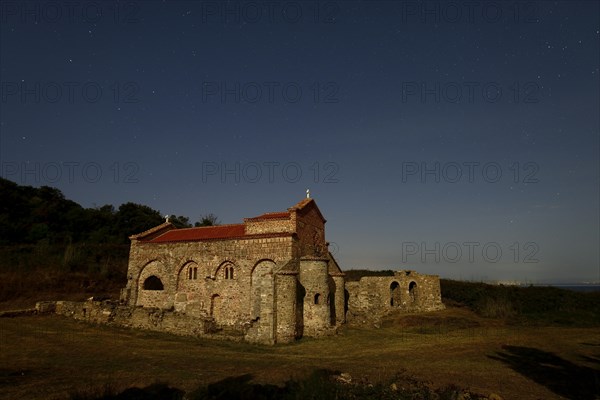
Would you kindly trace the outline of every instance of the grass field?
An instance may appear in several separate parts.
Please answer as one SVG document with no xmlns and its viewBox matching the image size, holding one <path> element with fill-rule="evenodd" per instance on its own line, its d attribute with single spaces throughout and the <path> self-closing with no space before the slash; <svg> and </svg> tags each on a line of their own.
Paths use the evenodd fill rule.
<svg viewBox="0 0 600 400">
<path fill-rule="evenodd" d="M 68 398 L 75 393 L 96 392 L 106 386 L 118 392 L 133 386 L 143 387 L 162 381 L 187 392 L 206 384 L 249 374 L 253 382 L 281 384 L 290 379 L 302 379 L 318 368 L 350 373 L 354 381 L 403 385 L 407 382 L 397 374 L 413 377 L 435 388 L 453 385 L 484 395 L 495 393 L 506 399 L 598 399 L 600 395 L 600 331 L 596 328 L 510 326 L 498 319 L 483 318 L 464 308 L 452 308 L 439 312 L 414 315 L 396 315 L 384 322 L 380 328 L 344 328 L 338 336 L 315 340 L 304 339 L 291 345 L 265 346 L 205 340 L 111 327 L 90 325 L 55 316 L 40 316 L 0 318 L 0 397 L 8 399 L 37 399 Z"/>
</svg>

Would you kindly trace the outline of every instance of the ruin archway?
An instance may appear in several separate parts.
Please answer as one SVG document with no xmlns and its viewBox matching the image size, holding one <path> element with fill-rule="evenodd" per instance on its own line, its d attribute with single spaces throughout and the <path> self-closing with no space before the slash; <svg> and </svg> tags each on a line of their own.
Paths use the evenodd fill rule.
<svg viewBox="0 0 600 400">
<path fill-rule="evenodd" d="M 390 286 L 390 306 L 395 307 L 399 307 L 401 304 L 401 291 L 399 283 L 395 281 L 393 281 Z"/>
<path fill-rule="evenodd" d="M 418 300 L 418 294 L 417 287 L 417 283 L 413 281 L 411 281 L 409 285 L 409 296 L 410 300 L 412 303 L 416 303 Z"/>
</svg>

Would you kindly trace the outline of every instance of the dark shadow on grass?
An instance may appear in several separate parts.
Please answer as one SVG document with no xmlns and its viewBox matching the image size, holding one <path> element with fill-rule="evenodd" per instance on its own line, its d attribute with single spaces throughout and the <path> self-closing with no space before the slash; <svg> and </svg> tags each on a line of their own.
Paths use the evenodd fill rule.
<svg viewBox="0 0 600 400">
<path fill-rule="evenodd" d="M 600 364 L 600 354 L 592 356 L 582 355 L 580 356 L 582 360 L 592 363 Z"/>
<path fill-rule="evenodd" d="M 280 388 L 274 385 L 263 385 L 250 383 L 253 377 L 250 373 L 240 376 L 227 378 L 199 389 L 192 393 L 189 398 L 196 400 L 203 399 L 219 400 L 232 399 L 246 400 L 257 399 L 273 399 L 282 397 Z"/>
<path fill-rule="evenodd" d="M 475 400 L 484 398 L 453 385 L 438 389 L 431 389 L 428 384 L 402 372 L 397 374 L 393 382 L 372 384 L 365 378 L 356 379 L 345 373 L 323 369 L 316 369 L 308 376 L 299 380 L 293 379 L 289 380 L 282 386 L 252 383 L 253 376 L 249 374 L 226 378 L 220 381 L 202 386 L 185 396 L 186 400 L 327 400 L 360 399 L 394 400 L 405 399 L 456 399 L 460 396 Z M 155 384 L 143 389 L 131 388 L 117 394 L 108 386 L 84 393 L 72 395 L 69 400 L 178 400 L 183 398 L 183 392 L 163 384 Z"/>
<path fill-rule="evenodd" d="M 575 364 L 552 353 L 533 348 L 514 346 L 503 346 L 503 351 L 488 357 L 503 362 L 513 370 L 547 388 L 557 394 L 570 399 L 585 400 L 595 400 L 600 394 L 600 370 Z"/>
<path fill-rule="evenodd" d="M 70 400 L 182 400 L 185 393 L 181 390 L 169 386 L 163 383 L 156 383 L 143 388 L 139 388 L 135 387 L 129 388 L 118 394 L 115 394 L 113 389 L 109 386 L 91 392 L 83 393 L 75 393 L 70 396 Z"/>
<path fill-rule="evenodd" d="M 5 368 L 0 368 L 0 388 L 4 386 L 15 385 L 22 384 L 22 381 L 30 377 L 31 375 L 31 370 L 17 369 L 16 370 Z"/>
</svg>

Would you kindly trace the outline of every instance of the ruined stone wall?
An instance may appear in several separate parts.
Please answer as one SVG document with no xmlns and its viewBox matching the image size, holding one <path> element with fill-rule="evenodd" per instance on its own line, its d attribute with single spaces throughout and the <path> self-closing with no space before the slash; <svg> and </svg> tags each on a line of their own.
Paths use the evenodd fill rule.
<svg viewBox="0 0 600 400">
<path fill-rule="evenodd" d="M 377 320 L 396 310 L 408 312 L 417 312 L 438 310 L 444 308 L 441 299 L 439 277 L 434 275 L 422 275 L 412 271 L 397 271 L 394 276 L 380 277 L 363 277 L 357 282 L 346 282 L 346 289 L 348 293 L 348 312 L 346 316 L 349 322 L 363 322 Z"/>
<path fill-rule="evenodd" d="M 92 323 L 112 325 L 163 332 L 167 332 L 179 335 L 186 335 L 204 337 L 211 337 L 218 331 L 212 320 L 194 317 L 184 314 L 153 308 L 132 307 L 119 305 L 113 302 L 85 301 L 87 302 L 57 301 L 53 310 L 57 314 Z"/>
</svg>

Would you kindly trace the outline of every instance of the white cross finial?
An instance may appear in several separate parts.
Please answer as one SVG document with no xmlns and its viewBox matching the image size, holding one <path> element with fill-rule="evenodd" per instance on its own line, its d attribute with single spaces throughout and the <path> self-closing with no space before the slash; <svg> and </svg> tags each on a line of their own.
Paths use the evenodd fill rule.
<svg viewBox="0 0 600 400">
<path fill-rule="evenodd" d="M 310 198 L 310 189 L 306 189 L 306 197 L 307 199 Z"/>
</svg>

